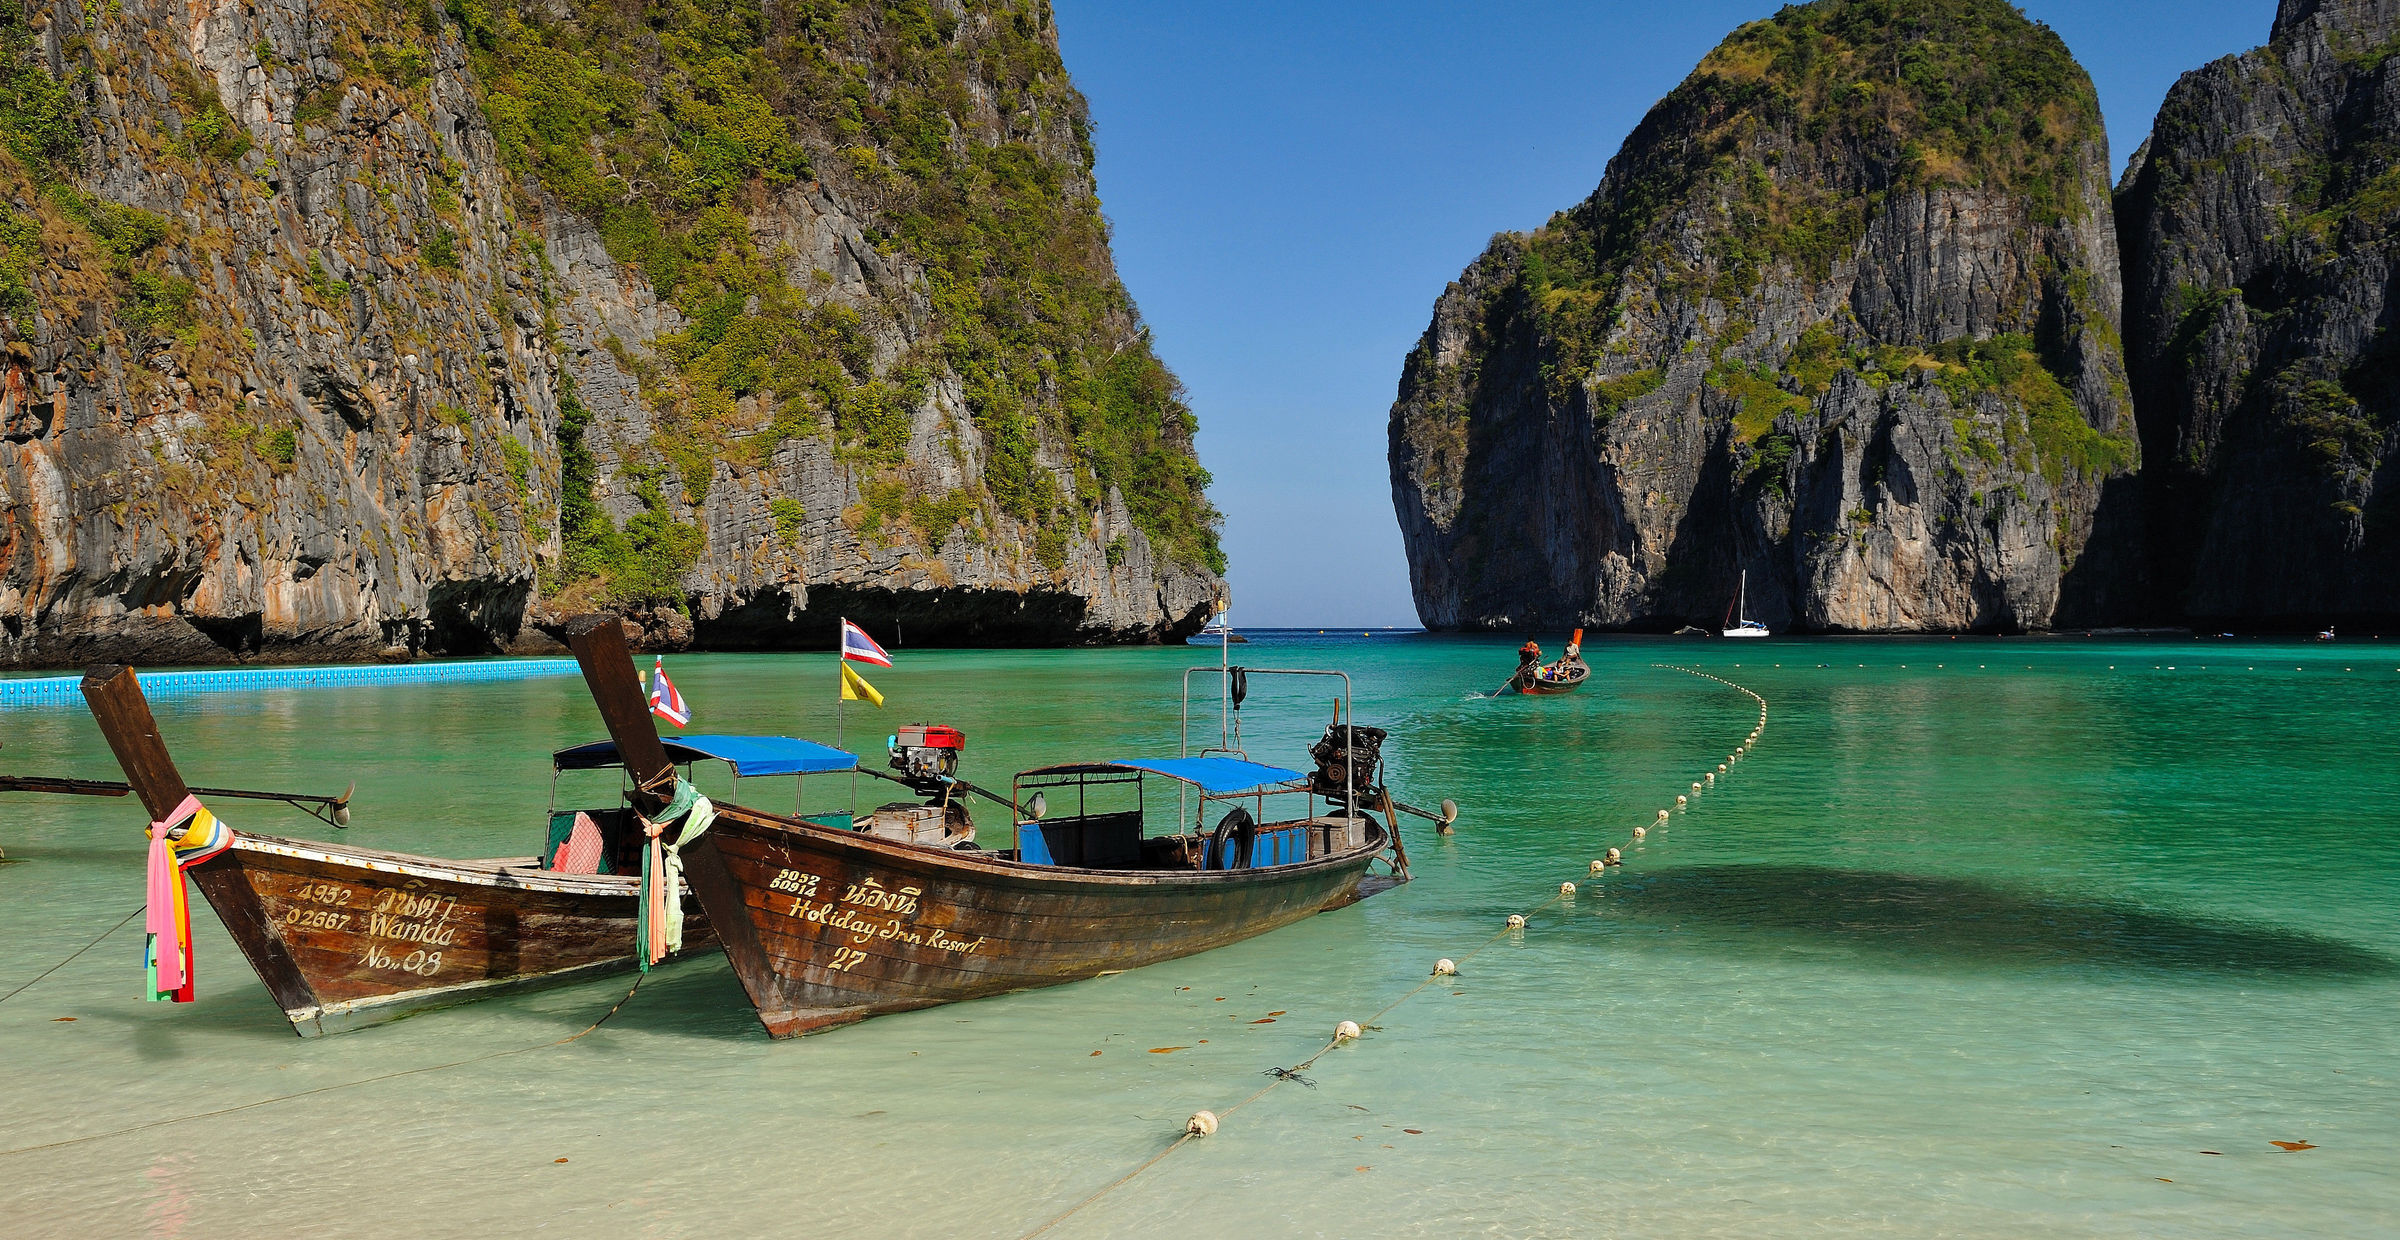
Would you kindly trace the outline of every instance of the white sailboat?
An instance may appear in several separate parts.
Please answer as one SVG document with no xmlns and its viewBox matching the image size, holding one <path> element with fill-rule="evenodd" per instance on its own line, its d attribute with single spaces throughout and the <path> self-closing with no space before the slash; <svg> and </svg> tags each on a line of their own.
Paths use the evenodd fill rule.
<svg viewBox="0 0 2400 1240">
<path fill-rule="evenodd" d="M 1728 638 L 1760 638 L 1770 636 L 1770 632 L 1764 624 L 1748 617 L 1746 611 L 1746 584 L 1747 574 L 1745 569 L 1741 575 L 1739 593 L 1727 619 L 1733 623 L 1721 630 L 1721 636 Z"/>
</svg>

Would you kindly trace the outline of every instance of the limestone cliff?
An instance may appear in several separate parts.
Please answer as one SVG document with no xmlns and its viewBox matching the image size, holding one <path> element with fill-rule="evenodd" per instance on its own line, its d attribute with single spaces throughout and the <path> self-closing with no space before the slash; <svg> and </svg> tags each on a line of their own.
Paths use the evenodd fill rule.
<svg viewBox="0 0 2400 1240">
<path fill-rule="evenodd" d="M 1745 569 L 1753 614 L 1780 629 L 1891 631 L 2039 628 L 2068 608 L 2109 605 L 2077 572 L 2108 490 L 2135 465 L 2134 425 L 2117 334 L 2120 294 L 2105 141 L 2091 84 L 2055 35 L 1999 0 L 1819 0 L 1738 29 L 1640 123 L 1588 199 L 1529 234 L 1503 234 L 1438 300 L 1431 326 L 1406 362 L 1390 424 L 1390 467 L 1419 611 L 1432 627 L 1662 627 L 1719 621 Z"/>
<path fill-rule="evenodd" d="M 1043 3 L 532 0 L 115 0 L 106 6 L 59 1 L 0 9 L 0 603 L 0 664 L 344 657 L 531 648 L 550 617 L 596 602 L 634 608 L 660 643 L 741 646 L 820 640 L 838 614 L 904 625 L 910 641 L 1047 642 L 1156 639 L 1198 627 L 1221 564 L 1186 409 L 1115 274 L 1090 174 L 1088 126 Z"/>
<path fill-rule="evenodd" d="M 2188 73 L 2168 94 L 2149 143 L 2131 166 L 2116 203 L 2127 270 L 2126 344 L 2147 459 L 2144 476 L 2157 614 L 2215 625 L 2311 624 L 2400 617 L 2400 337 L 2391 326 L 2400 304 L 2400 4 L 2390 0 L 2283 0 L 2266 46 Z"/>
</svg>

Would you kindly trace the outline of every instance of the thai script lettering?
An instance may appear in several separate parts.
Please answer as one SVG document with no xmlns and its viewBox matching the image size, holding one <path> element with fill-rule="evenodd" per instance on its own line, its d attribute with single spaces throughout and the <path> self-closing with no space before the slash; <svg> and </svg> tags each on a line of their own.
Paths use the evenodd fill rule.
<svg viewBox="0 0 2400 1240">
<path fill-rule="evenodd" d="M 368 914 L 364 931 L 370 936 L 431 947 L 446 947 L 456 943 L 460 929 L 447 924 L 458 903 L 456 898 L 435 893 L 420 894 L 402 890 L 386 889 Z"/>
<path fill-rule="evenodd" d="M 907 916 L 915 913 L 921 889 L 916 887 L 904 887 L 895 892 L 887 890 L 872 876 L 847 887 L 839 902 Z"/>
</svg>

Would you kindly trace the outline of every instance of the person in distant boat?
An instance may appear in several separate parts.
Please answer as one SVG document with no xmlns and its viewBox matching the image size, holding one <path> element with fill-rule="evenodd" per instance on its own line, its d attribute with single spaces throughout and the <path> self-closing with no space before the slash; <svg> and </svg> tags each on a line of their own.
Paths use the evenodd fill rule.
<svg viewBox="0 0 2400 1240">
<path fill-rule="evenodd" d="M 1519 652 L 1520 662 L 1511 682 L 1512 686 L 1521 692 L 1529 686 L 1539 673 L 1543 653 L 1537 642 L 1529 640 L 1521 646 Z"/>
</svg>

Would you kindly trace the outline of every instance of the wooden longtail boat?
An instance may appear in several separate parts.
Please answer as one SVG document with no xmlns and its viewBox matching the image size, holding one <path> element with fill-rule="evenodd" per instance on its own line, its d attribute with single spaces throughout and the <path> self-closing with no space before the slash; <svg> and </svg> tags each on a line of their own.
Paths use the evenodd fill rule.
<svg viewBox="0 0 2400 1240">
<path fill-rule="evenodd" d="M 1520 685 L 1520 692 L 1535 696 L 1560 695 L 1577 691 L 1590 676 L 1590 669 L 1581 659 L 1545 665 Z"/>
<path fill-rule="evenodd" d="M 1576 629 L 1570 639 L 1563 657 L 1557 661 L 1534 668 L 1530 674 L 1521 674 L 1511 685 L 1521 693 L 1537 696 L 1561 695 L 1577 691 L 1590 676 L 1590 668 L 1579 655 L 1583 629 Z"/>
<path fill-rule="evenodd" d="M 254 834 L 235 824 L 233 847 L 187 872 L 301 1037 L 341 1032 L 514 989 L 584 978 L 632 967 L 638 877 L 622 873 L 571 873 L 543 868 L 543 857 L 457 860 Z M 168 754 L 133 671 L 112 665 L 88 670 L 81 687 L 131 786 L 156 820 L 191 793 Z M 635 856 L 636 836 L 629 810 L 586 810 L 622 872 Z M 686 922 L 686 952 L 714 946 L 714 935 L 703 916 Z"/>
<path fill-rule="evenodd" d="M 1203 804 L 1275 793 L 1333 800 L 1295 773 L 1223 756 L 1046 768 L 1019 776 L 1015 850 L 988 851 L 907 843 L 727 804 L 696 838 L 679 839 L 686 880 L 720 931 L 728 957 L 770 1035 L 787 1037 L 883 1014 L 1082 979 L 1200 952 L 1254 936 L 1361 899 L 1370 864 L 1395 846 L 1386 794 L 1384 824 L 1356 808 L 1371 788 L 1367 768 L 1334 784 L 1352 796 L 1327 814 L 1265 825 L 1238 809 L 1215 835 L 1142 838 L 1138 779 L 1161 773 L 1199 788 Z M 654 814 L 675 784 L 615 617 L 586 616 L 569 623 L 569 640 L 633 782 L 636 805 Z M 1084 813 L 1091 790 L 1132 782 L 1131 810 Z M 1042 798 L 1019 800 L 1029 790 L 1061 793 L 1071 786 L 1078 792 L 1078 813 L 1046 820 Z"/>
</svg>

